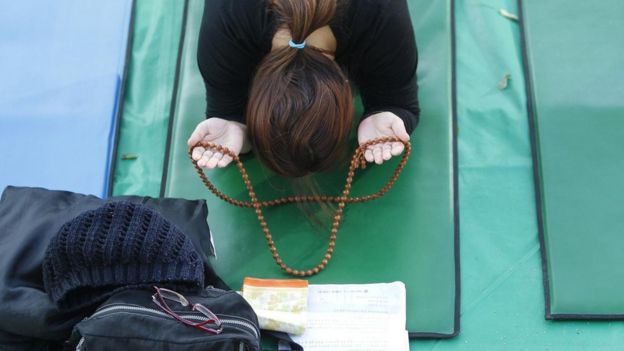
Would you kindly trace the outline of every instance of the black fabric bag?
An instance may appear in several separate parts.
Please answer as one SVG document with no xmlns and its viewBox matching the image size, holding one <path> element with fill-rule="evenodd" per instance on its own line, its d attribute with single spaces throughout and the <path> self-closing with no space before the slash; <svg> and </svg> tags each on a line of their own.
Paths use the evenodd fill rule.
<svg viewBox="0 0 624 351">
<path fill-rule="evenodd" d="M 210 231 L 206 221 L 208 210 L 205 201 L 167 198 L 159 199 L 138 196 L 116 197 L 106 200 L 93 196 L 64 191 L 56 191 L 40 188 L 8 186 L 4 191 L 0 200 L 0 350 L 20 351 L 58 350 L 60 345 L 68 338 L 74 325 L 85 317 L 91 314 L 94 310 L 80 311 L 69 313 L 60 311 L 44 290 L 42 278 L 42 263 L 46 249 L 50 240 L 64 223 L 85 211 L 99 207 L 107 201 L 121 199 L 143 204 L 157 211 L 188 235 L 205 264 L 205 284 L 228 289 L 211 267 L 208 257 L 213 254 L 210 239 Z"/>
<path fill-rule="evenodd" d="M 199 294 L 185 297 L 191 304 L 200 304 L 211 310 L 220 320 L 223 329 L 219 334 L 210 333 L 182 323 L 157 305 L 151 298 L 155 291 L 139 290 L 128 290 L 115 294 L 99 307 L 95 313 L 77 324 L 63 350 L 96 351 L 113 350 L 182 351 L 258 351 L 260 347 L 260 334 L 257 317 L 249 304 L 237 292 L 208 287 Z M 177 303 L 168 304 L 175 314 L 190 322 L 201 322 L 207 319 L 203 314 Z"/>
</svg>

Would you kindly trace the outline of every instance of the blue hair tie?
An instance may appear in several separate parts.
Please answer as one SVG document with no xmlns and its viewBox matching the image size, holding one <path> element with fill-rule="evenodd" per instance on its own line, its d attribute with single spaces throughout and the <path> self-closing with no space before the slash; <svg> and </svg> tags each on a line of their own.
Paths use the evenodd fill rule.
<svg viewBox="0 0 624 351">
<path fill-rule="evenodd" d="M 293 48 L 299 49 L 303 49 L 305 46 L 305 41 L 304 41 L 301 43 L 295 43 L 291 38 L 289 41 L 289 46 Z"/>
</svg>

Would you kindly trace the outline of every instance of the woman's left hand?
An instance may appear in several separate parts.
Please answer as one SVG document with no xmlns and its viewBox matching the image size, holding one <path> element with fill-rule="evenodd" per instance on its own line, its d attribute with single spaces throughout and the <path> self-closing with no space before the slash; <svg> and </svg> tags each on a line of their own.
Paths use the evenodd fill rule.
<svg viewBox="0 0 624 351">
<path fill-rule="evenodd" d="M 403 120 L 396 115 L 390 112 L 382 112 L 370 116 L 364 119 L 360 124 L 358 130 L 358 142 L 361 145 L 370 140 L 387 136 L 394 136 L 405 141 L 409 141 L 410 137 L 406 130 Z M 373 162 L 380 164 L 394 156 L 400 155 L 404 149 L 404 145 L 399 142 L 389 142 L 369 146 L 364 155 L 365 159 L 369 162 Z"/>
</svg>

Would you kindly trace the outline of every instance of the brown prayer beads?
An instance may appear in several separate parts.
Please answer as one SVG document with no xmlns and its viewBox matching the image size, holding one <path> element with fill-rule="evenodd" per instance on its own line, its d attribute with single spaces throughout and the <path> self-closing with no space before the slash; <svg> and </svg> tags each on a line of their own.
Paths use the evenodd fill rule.
<svg viewBox="0 0 624 351">
<path fill-rule="evenodd" d="M 405 166 L 411 150 L 411 144 L 394 137 L 382 137 L 365 142 L 357 148 L 351 160 L 342 196 L 315 196 L 309 195 L 285 197 L 267 201 L 259 201 L 249 179 L 248 175 L 239 157 L 230 150 L 217 144 L 202 142 L 189 148 L 189 155 L 197 172 L 205 186 L 219 198 L 231 204 L 241 207 L 253 208 L 256 214 L 274 260 L 286 273 L 301 277 L 315 275 L 325 268 L 333 254 L 338 228 L 343 216 L 343 211 L 346 203 L 358 203 L 377 199 L 386 193 L 394 183 Z M 333 220 L 328 247 L 321 262 L 311 269 L 307 270 L 296 270 L 286 265 L 280 257 L 262 212 L 262 207 L 282 205 L 297 202 L 333 202 L 338 204 Z M 402 158 L 388 181 L 381 190 L 374 194 L 360 197 L 349 197 L 356 168 L 366 168 L 366 161 L 363 154 L 369 146 L 386 142 L 402 142 L 405 147 Z M 220 191 L 212 184 L 203 171 L 192 158 L 192 148 L 200 146 L 218 151 L 225 155 L 231 156 L 241 175 L 250 197 L 251 201 L 244 201 L 231 198 Z"/>
</svg>

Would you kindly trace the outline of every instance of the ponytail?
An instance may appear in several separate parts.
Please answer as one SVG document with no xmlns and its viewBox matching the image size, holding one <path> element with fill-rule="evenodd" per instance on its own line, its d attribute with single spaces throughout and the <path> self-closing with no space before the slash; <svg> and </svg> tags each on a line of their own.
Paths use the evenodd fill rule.
<svg viewBox="0 0 624 351">
<path fill-rule="evenodd" d="M 292 37 L 295 42 L 303 42 L 313 31 L 329 24 L 336 12 L 336 0 L 269 0 L 269 7 L 276 15 L 278 28 L 283 27 L 288 28 L 291 32 Z"/>
</svg>

